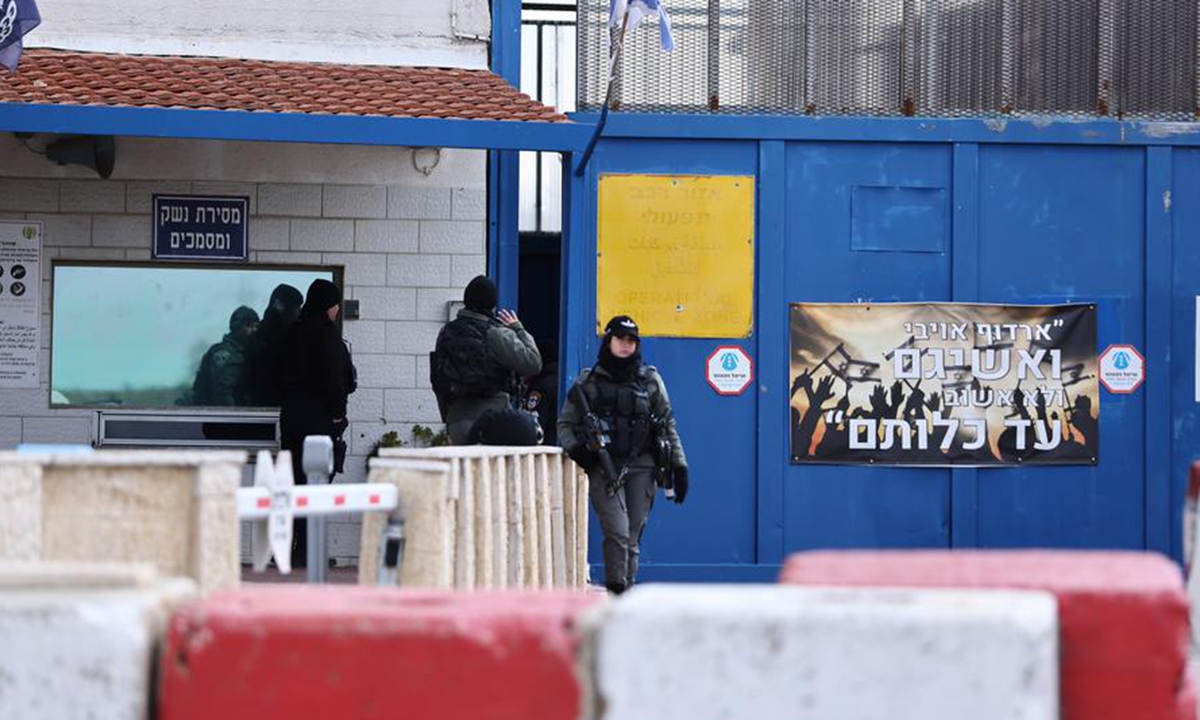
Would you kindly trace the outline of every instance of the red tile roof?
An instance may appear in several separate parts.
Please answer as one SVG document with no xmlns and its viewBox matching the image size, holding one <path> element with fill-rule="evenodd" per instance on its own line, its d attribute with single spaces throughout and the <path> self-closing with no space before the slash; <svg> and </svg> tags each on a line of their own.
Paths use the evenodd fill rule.
<svg viewBox="0 0 1200 720">
<path fill-rule="evenodd" d="M 218 58 L 192 58 L 104 54 L 41 49 L 26 49 L 16 73 L 0 73 L 0 103 L 61 104 L 373 116 L 567 122 L 567 117 L 519 92 L 500 77 L 486 70 L 325 64 Z"/>
</svg>

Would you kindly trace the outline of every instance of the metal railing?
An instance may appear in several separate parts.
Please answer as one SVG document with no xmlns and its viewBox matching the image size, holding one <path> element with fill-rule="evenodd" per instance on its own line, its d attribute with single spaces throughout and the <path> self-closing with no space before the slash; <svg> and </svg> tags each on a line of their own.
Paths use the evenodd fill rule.
<svg viewBox="0 0 1200 720">
<path fill-rule="evenodd" d="M 576 16 L 574 0 L 561 0 L 557 2 L 527 2 L 522 4 L 522 71 L 521 90 L 540 102 L 555 107 L 562 112 L 575 111 Z M 561 157 L 556 153 L 539 153 L 527 152 L 521 154 L 521 196 L 519 227 L 522 232 L 561 232 Z"/>
</svg>

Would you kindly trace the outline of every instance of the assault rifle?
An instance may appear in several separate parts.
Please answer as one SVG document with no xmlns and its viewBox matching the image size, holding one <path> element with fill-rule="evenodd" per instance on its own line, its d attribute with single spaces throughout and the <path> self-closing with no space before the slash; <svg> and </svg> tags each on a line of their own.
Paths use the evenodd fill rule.
<svg viewBox="0 0 1200 720">
<path fill-rule="evenodd" d="M 587 448 L 597 456 L 605 483 L 606 494 L 613 496 L 624 484 L 627 468 L 623 467 L 619 474 L 616 470 L 609 449 L 611 443 L 610 430 L 608 423 L 593 412 L 581 387 L 577 384 L 572 387 L 571 392 L 575 394 L 580 407 L 583 412 L 583 422 Z"/>
</svg>

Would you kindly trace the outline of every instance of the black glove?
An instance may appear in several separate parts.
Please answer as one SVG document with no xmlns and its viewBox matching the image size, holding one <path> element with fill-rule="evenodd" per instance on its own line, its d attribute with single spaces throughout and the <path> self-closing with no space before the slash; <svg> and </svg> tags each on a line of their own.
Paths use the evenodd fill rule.
<svg viewBox="0 0 1200 720">
<path fill-rule="evenodd" d="M 675 467 L 674 478 L 674 489 L 675 495 L 674 500 L 676 504 L 682 504 L 686 497 L 689 485 L 688 470 L 686 466 Z"/>
<path fill-rule="evenodd" d="M 567 452 L 568 456 L 578 465 L 586 471 L 590 471 L 595 466 L 599 459 L 598 456 L 584 445 L 578 445 Z"/>
</svg>

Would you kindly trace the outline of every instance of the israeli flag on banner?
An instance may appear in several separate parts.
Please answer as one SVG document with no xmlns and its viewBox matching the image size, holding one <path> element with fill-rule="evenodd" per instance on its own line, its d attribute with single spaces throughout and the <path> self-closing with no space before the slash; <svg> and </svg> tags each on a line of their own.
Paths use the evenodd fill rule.
<svg viewBox="0 0 1200 720">
<path fill-rule="evenodd" d="M 10 71 L 15 71 L 23 49 L 22 38 L 40 24 L 41 18 L 35 0 L 0 0 L 0 63 Z"/>
<path fill-rule="evenodd" d="M 663 49 L 669 52 L 675 48 L 669 16 L 659 0 L 610 0 L 610 26 L 620 29 L 624 21 L 627 33 L 633 32 L 643 19 L 650 15 L 657 15 L 659 22 L 660 42 Z"/>
</svg>

